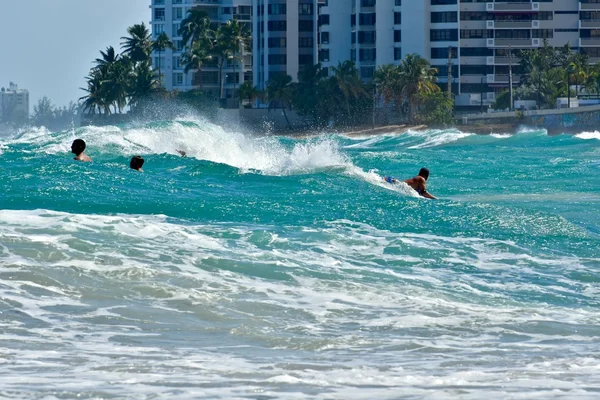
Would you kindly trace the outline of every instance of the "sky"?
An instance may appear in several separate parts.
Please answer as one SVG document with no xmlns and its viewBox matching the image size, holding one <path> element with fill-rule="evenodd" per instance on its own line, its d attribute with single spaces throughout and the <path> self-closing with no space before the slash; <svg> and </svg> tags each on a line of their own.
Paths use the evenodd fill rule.
<svg viewBox="0 0 600 400">
<path fill-rule="evenodd" d="M 142 21 L 148 25 L 151 17 L 148 0 L 0 0 L 0 87 L 8 87 L 10 82 L 14 82 L 21 88 L 30 90 L 30 110 L 36 104 L 39 98 L 46 96 L 57 106 L 67 105 L 71 101 L 76 101 L 86 93 L 78 88 L 85 87 L 85 79 L 95 59 L 100 55 L 99 51 L 109 46 L 120 47 L 121 37 L 127 35 L 126 28 Z"/>
</svg>

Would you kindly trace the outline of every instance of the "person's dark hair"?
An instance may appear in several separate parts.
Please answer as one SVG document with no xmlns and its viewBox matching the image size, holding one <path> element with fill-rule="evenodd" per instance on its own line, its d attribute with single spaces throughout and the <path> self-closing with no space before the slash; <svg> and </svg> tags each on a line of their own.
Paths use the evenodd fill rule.
<svg viewBox="0 0 600 400">
<path fill-rule="evenodd" d="M 422 177 L 426 180 L 428 179 L 430 173 L 428 169 L 426 168 L 421 168 L 418 175 Z"/>
<path fill-rule="evenodd" d="M 140 156 L 133 156 L 130 162 L 130 168 L 134 169 L 138 169 L 142 168 L 143 165 L 145 160 Z"/>
<path fill-rule="evenodd" d="M 77 155 L 83 153 L 86 147 L 86 144 L 84 140 L 80 139 L 75 139 L 72 144 L 72 151 Z"/>
</svg>

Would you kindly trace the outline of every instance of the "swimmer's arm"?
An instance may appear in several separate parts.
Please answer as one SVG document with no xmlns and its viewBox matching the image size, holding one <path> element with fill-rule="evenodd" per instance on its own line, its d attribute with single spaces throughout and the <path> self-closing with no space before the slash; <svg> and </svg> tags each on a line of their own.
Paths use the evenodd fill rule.
<svg viewBox="0 0 600 400">
<path fill-rule="evenodd" d="M 426 183 L 424 179 L 423 178 L 422 185 L 423 190 L 421 196 L 430 199 L 437 199 L 436 197 L 430 194 L 427 190 Z"/>
<path fill-rule="evenodd" d="M 422 197 L 424 197 L 430 199 L 437 199 L 437 198 L 429 193 L 430 192 L 424 191 L 422 195 Z"/>
</svg>

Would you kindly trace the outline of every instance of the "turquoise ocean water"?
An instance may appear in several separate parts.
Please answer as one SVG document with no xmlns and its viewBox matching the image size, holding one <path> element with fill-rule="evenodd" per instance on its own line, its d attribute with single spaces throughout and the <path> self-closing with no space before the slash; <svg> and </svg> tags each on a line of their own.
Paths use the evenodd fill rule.
<svg viewBox="0 0 600 400">
<path fill-rule="evenodd" d="M 548 137 L 544 131 L 523 131 L 516 135 L 479 136 L 452 130 L 349 139 L 338 134 L 309 139 L 254 137 L 195 119 L 114 127 L 89 127 L 54 133 L 39 128 L 0 138 L 0 397 L 41 399 L 112 398 L 334 399 L 453 398 L 468 399 L 599 398 L 600 389 L 600 132 Z M 383 184 L 382 176 L 411 177 L 424 165 L 430 168 L 429 189 L 440 201 L 423 200 L 405 186 Z M 93 164 L 75 163 L 68 151 L 73 138 L 85 138 Z M 145 156 L 144 174 L 127 169 L 131 155 Z M 176 149 L 186 150 L 188 158 L 177 157 Z"/>
</svg>

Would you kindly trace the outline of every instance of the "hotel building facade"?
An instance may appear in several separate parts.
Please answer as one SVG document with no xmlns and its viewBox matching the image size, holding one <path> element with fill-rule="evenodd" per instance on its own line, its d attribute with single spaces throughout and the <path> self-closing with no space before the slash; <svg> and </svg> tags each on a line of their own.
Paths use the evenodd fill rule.
<svg viewBox="0 0 600 400">
<path fill-rule="evenodd" d="M 354 60 L 362 79 L 370 79 L 377 67 L 388 63 L 397 64 L 406 54 L 415 53 L 429 60 L 438 70 L 438 83 L 446 89 L 449 64 L 456 107 L 469 108 L 492 105 L 496 95 L 508 87 L 509 69 L 513 70 L 513 86 L 520 82 L 518 50 L 542 46 L 545 38 L 553 48 L 568 44 L 575 50 L 588 54 L 592 63 L 600 60 L 600 0 L 495 1 L 491 0 L 152 0 L 152 24 L 154 37 L 164 30 L 172 37 L 177 47 L 176 52 L 167 51 L 162 60 L 166 87 L 184 90 L 197 86 L 199 81 L 194 73 L 185 75 L 179 61 L 183 45 L 176 33 L 188 9 L 199 6 L 205 9 L 213 21 L 221 24 L 234 17 L 250 25 L 253 37 L 252 48 L 237 67 L 237 84 L 249 80 L 263 90 L 272 74 L 285 72 L 295 78 L 302 67 L 320 61 L 326 68 L 347 60 Z M 217 65 L 207 65 L 201 74 L 204 89 L 218 90 Z M 226 96 L 232 96 L 234 87 L 233 65 L 227 64 Z"/>
<path fill-rule="evenodd" d="M 497 1 L 484 0 L 329 0 L 321 9 L 319 58 L 326 67 L 348 59 L 355 61 L 362 78 L 369 79 L 377 67 L 389 63 L 398 63 L 406 54 L 416 53 L 428 59 L 438 70 L 438 82 L 445 90 L 448 80 L 449 52 L 451 56 L 452 89 L 457 107 L 471 108 L 491 105 L 495 100 L 495 95 L 509 87 L 509 68 L 513 74 L 513 88 L 520 82 L 518 50 L 541 47 L 545 38 L 553 48 L 568 44 L 575 50 L 588 54 L 593 64 L 600 59 L 600 2 L 593 0 Z"/>
<path fill-rule="evenodd" d="M 223 72 L 226 76 L 224 97 L 232 97 L 236 87 L 246 81 L 250 81 L 261 90 L 265 88 L 270 76 L 277 73 L 287 73 L 295 79 L 299 70 L 305 65 L 314 65 L 317 61 L 317 19 L 318 13 L 317 0 L 152 0 L 151 8 L 152 14 L 152 38 L 157 38 L 162 32 L 166 32 L 175 44 L 176 50 L 166 50 L 159 59 L 157 52 L 153 53 L 153 62 L 155 66 L 160 65 L 164 76 L 164 86 L 168 89 L 188 90 L 199 86 L 219 97 L 218 59 L 204 65 L 201 72 L 191 71 L 185 75 L 181 59 L 185 45 L 178 33 L 182 22 L 191 8 L 199 8 L 206 11 L 215 28 L 233 18 L 246 25 L 252 36 L 252 46 L 245 51 L 242 62 L 233 62 L 227 61 Z"/>
</svg>

